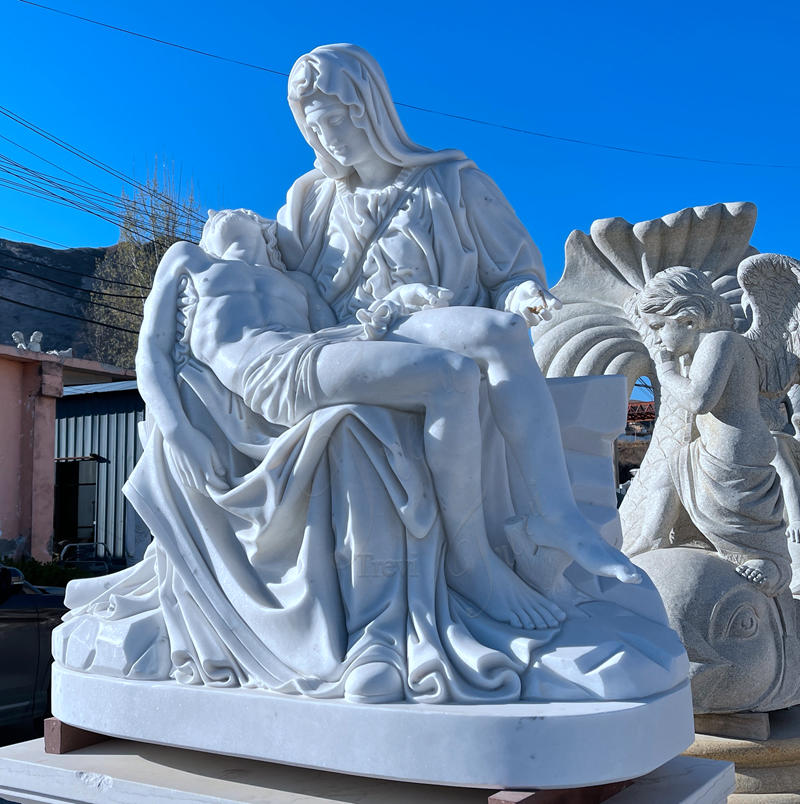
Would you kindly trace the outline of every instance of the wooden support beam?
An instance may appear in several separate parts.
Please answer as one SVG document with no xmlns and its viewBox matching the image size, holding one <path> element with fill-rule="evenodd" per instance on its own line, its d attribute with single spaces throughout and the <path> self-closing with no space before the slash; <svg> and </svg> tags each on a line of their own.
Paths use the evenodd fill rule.
<svg viewBox="0 0 800 804">
<path fill-rule="evenodd" d="M 742 712 L 740 713 L 714 714 L 698 714 L 694 716 L 695 732 L 714 736 L 738 739 L 746 739 L 762 741 L 768 740 L 770 736 L 770 725 L 768 713 Z"/>
<path fill-rule="evenodd" d="M 55 754 L 65 754 L 110 739 L 108 736 L 84 730 L 64 723 L 53 717 L 44 720 L 44 744 L 46 753 Z"/>
</svg>

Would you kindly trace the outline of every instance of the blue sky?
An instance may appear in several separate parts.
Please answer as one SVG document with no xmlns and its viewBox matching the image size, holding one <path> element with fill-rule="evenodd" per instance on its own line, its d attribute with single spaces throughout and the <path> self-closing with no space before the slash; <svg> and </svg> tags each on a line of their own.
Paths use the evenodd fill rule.
<svg viewBox="0 0 800 804">
<path fill-rule="evenodd" d="M 292 3 L 252 2 L 43 0 L 54 7 L 188 46 L 287 72 L 297 56 L 324 42 L 350 41 L 368 48 L 383 66 L 396 100 L 555 135 L 637 149 L 726 161 L 795 165 L 789 168 L 737 167 L 643 156 L 539 138 L 403 109 L 400 114 L 412 138 L 428 147 L 460 147 L 497 181 L 542 250 L 551 283 L 558 281 L 563 265 L 563 244 L 571 229 L 587 229 L 595 218 L 619 215 L 636 222 L 692 205 L 749 199 L 760 207 L 753 243 L 758 249 L 800 255 L 800 201 L 795 188 L 800 178 L 798 48 L 800 4 L 792 2 L 556 2 Z M 310 168 L 314 157 L 291 120 L 283 77 L 194 55 L 74 20 L 13 0 L 2 0 L 4 106 L 122 171 L 144 179 L 156 155 L 192 180 L 203 207 L 247 206 L 273 218 L 293 179 Z M 109 245 L 118 239 L 116 227 L 87 215 L 0 188 L 0 224 L 71 246 Z M 0 133 L 115 193 L 122 185 L 2 117 Z M 0 153 L 44 170 L 51 169 L 0 139 Z M 28 239 L 0 229 L 0 237 Z"/>
</svg>

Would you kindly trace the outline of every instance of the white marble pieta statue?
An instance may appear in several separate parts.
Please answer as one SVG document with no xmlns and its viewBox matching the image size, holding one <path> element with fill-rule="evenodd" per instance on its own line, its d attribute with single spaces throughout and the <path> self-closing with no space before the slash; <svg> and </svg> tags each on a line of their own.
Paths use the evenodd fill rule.
<svg viewBox="0 0 800 804">
<path fill-rule="evenodd" d="M 674 689 L 686 681 L 687 661 L 650 582 L 585 519 L 572 494 L 553 399 L 533 357 L 528 330 L 558 304 L 548 292 L 538 249 L 495 184 L 458 150 L 433 151 L 411 142 L 399 121 L 380 67 L 365 51 L 352 45 L 321 46 L 298 60 L 289 77 L 289 102 L 299 128 L 316 154 L 315 168 L 296 181 L 274 222 L 246 210 L 211 211 L 199 245 L 178 242 L 163 258 L 147 301 L 136 364 L 140 391 L 147 404 L 145 452 L 126 485 L 126 494 L 155 537 L 142 562 L 114 576 L 69 585 L 70 612 L 55 638 L 56 662 L 72 670 L 133 680 L 171 680 L 174 684 L 257 688 L 291 695 L 366 703 L 484 703 L 639 699 Z"/>
</svg>

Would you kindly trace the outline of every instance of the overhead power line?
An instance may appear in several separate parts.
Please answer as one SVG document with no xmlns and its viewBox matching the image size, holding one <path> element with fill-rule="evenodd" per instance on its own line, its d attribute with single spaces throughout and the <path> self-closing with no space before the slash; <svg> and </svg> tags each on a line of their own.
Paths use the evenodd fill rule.
<svg viewBox="0 0 800 804">
<path fill-rule="evenodd" d="M 10 282 L 27 286 L 48 293 L 68 298 L 79 304 L 91 305 L 104 308 L 138 318 L 142 318 L 141 314 L 112 305 L 97 301 L 78 299 L 72 294 L 52 288 L 45 287 L 41 285 L 12 277 L 0 277 L 0 285 L 3 282 Z M 0 270 L 15 270 L 13 269 L 8 269 L 0 265 Z"/>
<path fill-rule="evenodd" d="M 28 196 L 48 201 L 52 203 L 86 212 L 114 225 L 118 226 L 130 234 L 137 235 L 137 231 L 118 221 L 109 213 L 105 214 L 92 206 L 79 203 L 73 199 L 52 191 L 40 187 L 35 184 L 29 184 L 0 177 L 0 185 Z M 0 168 L 0 172 L 8 172 Z"/>
<path fill-rule="evenodd" d="M 77 182 L 51 175 L 27 166 L 5 155 L 0 153 L 0 173 L 12 178 L 0 178 L 0 184 L 23 193 L 61 205 L 69 206 L 88 213 L 115 225 L 137 238 L 148 239 L 151 233 L 147 228 L 126 216 L 124 203 L 116 196 L 99 188 L 68 171 L 63 171 L 78 178 Z M 173 200 L 169 202 L 183 220 L 183 227 L 175 232 L 180 239 L 197 240 L 201 218 L 195 211 Z M 144 190 L 139 190 L 143 198 L 142 204 L 147 205 L 147 198 L 154 199 L 164 195 L 150 187 L 144 186 Z M 153 219 L 156 223 L 165 217 L 161 211 L 151 209 Z M 27 152 L 62 170 L 60 166 L 25 148 Z M 33 125 L 21 116 L 9 112 L 17 118 L 16 123 Z M 2 137 L 17 147 L 22 147 L 10 138 Z"/>
<path fill-rule="evenodd" d="M 151 41 L 160 44 L 218 60 L 281 76 L 288 77 L 288 73 L 275 70 L 265 67 L 197 49 L 119 27 L 61 10 L 26 0 L 20 0 L 26 4 L 109 29 Z"/>
<path fill-rule="evenodd" d="M 7 265 L 3 265 L 1 269 L 26 276 L 48 284 L 71 289 L 75 293 L 87 294 L 104 297 L 120 298 L 134 300 L 142 301 L 142 295 L 137 295 L 121 294 L 79 287 L 74 284 L 63 282 L 35 273 L 23 270 L 19 268 L 13 268 Z M 7 258 L 11 255 L 3 255 L 0 252 L 0 256 L 6 256 Z"/>
<path fill-rule="evenodd" d="M 59 266 L 53 266 L 38 260 L 28 258 L 17 255 L 10 251 L 4 251 L 0 250 L 0 256 L 16 260 L 45 268 L 49 270 L 63 272 L 96 281 L 105 282 L 147 291 L 151 290 L 149 286 L 96 276 L 84 273 Z"/>
<path fill-rule="evenodd" d="M 14 233 L 37 240 L 57 246 L 61 248 L 68 249 L 69 247 L 63 244 L 33 235 L 29 233 L 6 226 L 0 226 L 0 229 Z"/>
<path fill-rule="evenodd" d="M 126 215 L 124 204 L 119 198 L 105 191 L 91 189 L 87 185 L 56 177 L 24 165 L 0 153 L 0 185 L 15 190 L 20 193 L 86 212 L 115 225 L 138 240 L 153 240 L 153 226 L 174 232 L 176 238 L 194 241 L 199 238 L 199 226 L 186 219 L 184 227 L 177 226 L 179 220 L 168 220 L 165 211 L 147 209 L 148 224 L 142 224 Z"/>
<path fill-rule="evenodd" d="M 52 143 L 73 155 L 106 173 L 147 194 L 174 204 L 174 199 L 144 184 L 76 147 L 43 128 L 19 115 L 4 106 L 0 106 L 0 114 Z M 178 209 L 201 225 L 205 220 L 194 210 L 182 204 L 177 204 Z"/>
<path fill-rule="evenodd" d="M 607 144 L 574 137 L 567 137 L 458 114 L 446 112 L 426 107 L 395 101 L 396 105 L 425 113 L 549 140 L 563 142 L 630 154 L 697 163 L 726 166 L 800 170 L 800 165 L 793 164 L 763 163 L 711 159 Z M 25 4 L 121 33 L 220 61 L 288 78 L 288 73 L 259 65 L 242 61 L 159 38 L 65 11 L 29 0 L 19 0 Z"/>
<path fill-rule="evenodd" d="M 44 312 L 55 315 L 105 327 L 111 329 L 138 335 L 138 330 L 128 328 L 102 322 L 85 317 L 62 312 L 23 302 L 0 295 L 0 301 L 5 301 L 19 306 Z"/>
<path fill-rule="evenodd" d="M 142 197 L 135 202 L 142 207 L 149 223 L 140 223 L 137 217 L 126 214 L 125 204 L 119 197 L 104 190 L 10 138 L 0 134 L 0 139 L 5 141 L 77 180 L 58 177 L 35 169 L 15 160 L 4 154 L 0 154 L 0 187 L 6 187 L 19 193 L 91 214 L 119 228 L 139 241 L 154 240 L 154 227 L 173 232 L 176 239 L 185 239 L 193 242 L 199 239 L 199 217 L 195 211 L 173 200 L 169 204 L 176 206 L 174 219 L 167 219 L 169 211 L 160 209 L 155 197 L 158 193 L 151 187 L 138 191 Z M 35 131 L 46 131 L 10 111 L 6 115 Z"/>
<path fill-rule="evenodd" d="M 40 155 L 10 138 L 4 135 L 0 134 L 0 138 L 40 160 L 56 168 L 60 171 L 76 179 L 92 188 L 101 192 L 105 192 L 95 185 L 91 183 L 74 173 Z"/>
</svg>

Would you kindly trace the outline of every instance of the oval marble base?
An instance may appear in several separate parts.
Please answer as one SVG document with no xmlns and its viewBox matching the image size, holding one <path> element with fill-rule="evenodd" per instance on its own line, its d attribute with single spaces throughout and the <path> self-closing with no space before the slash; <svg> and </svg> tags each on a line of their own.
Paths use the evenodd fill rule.
<svg viewBox="0 0 800 804">
<path fill-rule="evenodd" d="M 690 690 L 688 683 L 662 695 L 639 701 L 612 702 L 484 704 L 478 705 L 359 704 L 333 700 L 316 700 L 256 690 L 186 686 L 171 682 L 131 681 L 76 672 L 54 665 L 52 685 L 53 714 L 65 723 L 111 736 L 325 770 L 399 780 L 472 787 L 529 789 L 584 786 L 635 778 L 650 772 L 687 748 L 693 740 Z"/>
</svg>

